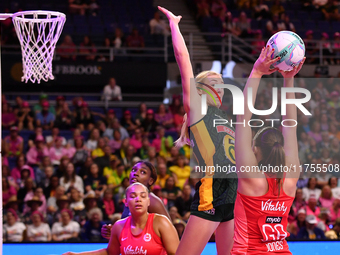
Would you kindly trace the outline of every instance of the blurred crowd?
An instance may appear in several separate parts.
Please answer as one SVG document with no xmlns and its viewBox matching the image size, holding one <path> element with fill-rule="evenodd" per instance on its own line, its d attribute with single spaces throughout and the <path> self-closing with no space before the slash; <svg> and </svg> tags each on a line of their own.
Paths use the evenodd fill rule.
<svg viewBox="0 0 340 255">
<path fill-rule="evenodd" d="M 189 216 L 194 187 L 198 178 L 190 178 L 191 169 L 189 165 L 190 151 L 188 146 L 178 148 L 173 145 L 182 125 L 184 112 L 180 96 L 174 96 L 171 106 L 160 104 L 156 111 L 142 102 L 137 113 L 133 115 L 130 110 L 125 110 L 121 119 L 117 118 L 114 110 L 110 109 L 104 114 L 93 112 L 81 98 L 74 98 L 72 106 L 61 96 L 57 97 L 55 107 L 51 106 L 47 94 L 41 94 L 39 104 L 31 106 L 18 96 L 14 105 L 9 105 L 4 95 L 2 99 L 2 126 L 10 134 L 2 139 L 3 163 L 3 205 L 5 209 L 4 234 L 7 241 L 18 241 L 27 240 L 36 241 L 85 240 L 96 241 L 101 240 L 100 229 L 104 223 L 111 223 L 120 218 L 124 205 L 124 191 L 129 184 L 129 177 L 132 165 L 141 159 L 149 160 L 156 168 L 158 173 L 157 181 L 151 189 L 164 203 L 169 212 L 172 221 L 176 222 L 180 236 Z M 338 238 L 340 227 L 340 184 L 339 180 L 340 138 L 339 124 L 340 116 L 340 82 L 337 78 L 319 79 L 316 72 L 314 79 L 307 80 L 302 78 L 296 81 L 298 86 L 311 91 L 311 100 L 304 106 L 313 114 L 309 117 L 298 110 L 298 139 L 300 160 L 305 169 L 309 167 L 299 181 L 295 200 L 290 214 L 288 230 L 291 234 L 290 238 L 307 239 Z M 267 79 L 261 88 L 255 105 L 255 109 L 269 109 L 272 103 L 271 97 L 273 82 Z M 314 163 L 314 168 L 319 164 L 328 171 L 310 171 Z M 280 107 L 269 117 L 280 119 Z M 61 135 L 66 130 L 72 134 L 69 138 Z M 256 118 L 264 120 L 270 116 L 256 116 Z M 20 137 L 24 132 L 29 132 L 30 136 Z M 226 111 L 232 115 L 232 107 Z M 116 85 L 112 77 L 109 81 Z"/>
<path fill-rule="evenodd" d="M 297 32 L 304 39 L 307 50 L 307 63 L 318 63 L 317 58 L 310 57 L 319 53 L 319 47 L 318 43 L 309 41 L 316 40 L 320 40 L 323 48 L 323 54 L 327 59 L 324 64 L 340 64 L 340 59 L 336 58 L 340 56 L 340 36 L 338 23 L 333 24 L 333 32 L 329 32 L 330 23 L 326 23 L 317 27 L 314 19 L 317 18 L 317 22 L 323 21 L 336 22 L 340 20 L 340 6 L 338 1 L 295 1 L 298 5 L 288 8 L 283 6 L 284 1 L 277 0 L 273 1 L 257 0 L 258 1 L 246 0 L 234 1 L 212 0 L 194 0 L 192 5 L 196 10 L 196 18 L 202 29 L 207 32 L 221 32 L 223 34 L 230 33 L 236 36 L 249 40 L 252 46 L 250 50 L 251 54 L 257 56 L 265 45 L 267 40 L 275 33 L 286 30 Z M 291 20 L 290 14 L 297 11 L 304 12 L 303 20 L 296 16 L 293 22 Z M 314 13 L 320 13 L 319 18 L 311 16 Z M 318 32 L 316 37 L 314 30 Z M 290 9 L 295 7 L 299 10 Z M 305 23 L 303 27 L 301 21 Z M 298 23 L 296 27 L 294 21 Z M 327 29 L 323 29 L 325 25 Z"/>
<path fill-rule="evenodd" d="M 17 96 L 14 105 L 7 103 L 6 96 L 2 96 L 2 128 L 9 134 L 2 139 L 3 159 L 2 172 L 4 219 L 4 240 L 11 242 L 32 241 L 70 241 L 74 240 L 95 241 L 104 240 L 100 235 L 101 226 L 106 223 L 112 223 L 119 219 L 124 207 L 125 197 L 125 190 L 129 185 L 130 168 L 141 159 L 149 160 L 158 170 L 158 179 L 152 189 L 163 201 L 176 225 L 183 228 L 187 219 L 192 197 L 194 183 L 189 181 L 190 169 L 188 165 L 190 152 L 188 146 L 176 148 L 174 143 L 183 120 L 183 110 L 180 97 L 175 96 L 169 108 L 161 103 L 156 111 L 141 103 L 138 114 L 133 116 L 130 110 L 125 110 L 121 119 L 117 118 L 114 110 L 110 109 L 104 114 L 93 112 L 85 101 L 78 97 L 73 99 L 73 104 L 69 105 L 63 96 L 57 96 L 54 107 L 46 94 L 41 94 L 39 102 L 35 105 L 30 105 Z M 72 135 L 60 135 L 66 131 Z"/>
<path fill-rule="evenodd" d="M 179 96 L 174 96 L 171 105 L 160 104 L 156 110 L 141 102 L 137 115 L 128 110 L 124 110 L 122 118 L 118 117 L 114 109 L 109 109 L 104 113 L 94 111 L 82 97 L 74 97 L 71 104 L 59 95 L 53 105 L 47 94 L 42 94 L 37 105 L 31 105 L 18 96 L 13 104 L 9 104 L 5 94 L 2 98 L 2 127 L 8 134 L 2 138 L 2 175 L 4 219 L 4 240 L 10 242 L 33 241 L 70 241 L 74 240 L 95 241 L 103 240 L 99 232 L 103 224 L 112 223 L 119 219 L 124 206 L 125 190 L 129 184 L 129 178 L 132 166 L 141 159 L 149 160 L 156 168 L 158 173 L 157 181 L 150 189 L 163 201 L 181 237 L 190 213 L 190 206 L 194 192 L 194 187 L 198 179 L 190 177 L 191 169 L 189 165 L 190 153 L 189 145 L 179 148 L 173 146 L 183 123 L 184 110 Z M 326 167 L 328 171 L 304 175 L 299 181 L 295 200 L 290 214 L 288 229 L 292 239 L 340 239 L 340 189 L 339 174 L 330 174 L 330 169 L 335 173 L 339 173 L 340 147 L 340 85 L 339 78 L 319 79 L 320 74 L 316 73 L 313 80 L 300 79 L 296 84 L 311 91 L 312 99 L 304 105 L 313 115 L 308 117 L 298 111 L 298 137 L 300 162 L 308 167 L 319 164 Z M 221 0 L 205 1 L 197 1 L 197 18 L 216 17 L 221 23 L 222 32 L 229 32 L 245 38 L 253 36 L 258 39 L 256 46 L 262 48 L 265 41 L 260 42 L 264 31 L 252 31 L 249 18 L 245 12 L 241 12 L 239 18 L 234 19 L 228 11 L 228 6 Z M 237 1 L 242 8 L 254 10 L 254 19 L 270 19 L 265 27 L 267 37 L 282 29 L 294 30 L 294 24 L 290 21 L 279 1 L 275 1 L 270 10 L 265 1 L 259 1 L 253 6 L 250 1 Z M 255 109 L 269 109 L 272 104 L 272 89 L 274 84 L 268 80 L 261 88 L 255 105 Z M 114 39 L 105 38 L 105 45 L 119 47 L 130 41 L 135 46 L 143 42 L 136 30 L 126 41 L 118 28 Z M 103 100 L 122 100 L 121 91 L 113 77 L 103 91 Z M 169 29 L 156 12 L 150 23 L 150 33 L 162 36 L 168 34 Z M 99 53 L 87 35 L 81 46 L 93 47 L 84 49 L 82 59 L 94 60 Z M 61 47 L 59 53 L 61 57 L 75 59 L 77 49 L 70 36 L 65 36 L 64 46 L 73 46 L 66 53 Z M 322 43 L 330 45 L 328 54 L 334 54 L 329 50 L 336 48 L 328 40 L 327 34 L 322 34 Z M 88 11 L 89 7 L 79 6 L 73 10 L 81 15 Z M 306 44 L 313 39 L 313 30 L 306 31 Z M 327 15 L 330 8 L 324 13 L 326 19 L 336 20 L 338 15 Z M 271 116 L 280 119 L 280 106 Z M 265 120 L 269 116 L 257 116 L 256 118 Z M 335 33 L 333 38 L 340 39 L 339 33 Z M 306 8 L 316 8 L 306 2 Z M 70 132 L 72 136 L 66 136 L 64 131 Z M 71 1 L 74 5 L 78 1 Z M 96 15 L 95 11 L 89 15 Z M 231 108 L 226 110 L 232 113 Z"/>
</svg>

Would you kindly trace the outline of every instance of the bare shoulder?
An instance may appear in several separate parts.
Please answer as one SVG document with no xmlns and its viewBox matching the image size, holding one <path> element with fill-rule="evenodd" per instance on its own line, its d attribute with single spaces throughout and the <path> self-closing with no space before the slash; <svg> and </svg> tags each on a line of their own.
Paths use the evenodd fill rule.
<svg viewBox="0 0 340 255">
<path fill-rule="evenodd" d="M 121 219 L 117 221 L 116 222 L 114 225 L 115 227 L 115 225 L 120 226 L 124 226 L 128 218 L 128 217 Z"/>
<path fill-rule="evenodd" d="M 116 222 L 113 226 L 112 229 L 113 233 L 115 233 L 118 237 L 120 233 L 122 229 L 123 229 L 126 222 L 128 218 L 123 218 L 125 219 L 121 219 Z"/>
<path fill-rule="evenodd" d="M 295 197 L 297 186 L 296 188 L 297 180 L 296 178 L 288 178 L 286 177 L 283 184 L 283 189 L 284 191 L 288 196 Z"/>
<path fill-rule="evenodd" d="M 175 228 L 174 227 L 170 221 L 166 216 L 159 214 L 155 214 L 154 217 L 153 224 L 153 228 L 155 232 L 158 236 L 162 237 L 162 234 L 170 234 L 171 232 L 171 228 Z"/>
<path fill-rule="evenodd" d="M 170 220 L 164 215 L 159 214 L 155 213 L 154 216 L 154 223 L 157 224 L 162 224 L 160 225 L 167 224 L 171 224 Z"/>
<path fill-rule="evenodd" d="M 251 196 L 260 196 L 266 194 L 268 190 L 268 184 L 264 174 L 260 174 L 255 177 L 249 178 L 239 178 L 238 181 L 238 192 L 244 195 Z"/>
</svg>

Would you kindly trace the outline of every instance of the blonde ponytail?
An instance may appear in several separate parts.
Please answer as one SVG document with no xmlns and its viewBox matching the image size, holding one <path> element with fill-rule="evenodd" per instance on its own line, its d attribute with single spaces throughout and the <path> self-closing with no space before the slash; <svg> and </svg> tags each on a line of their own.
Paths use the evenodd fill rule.
<svg viewBox="0 0 340 255">
<path fill-rule="evenodd" d="M 175 146 L 178 148 L 180 148 L 185 145 L 189 145 L 190 147 L 190 141 L 188 132 L 189 120 L 187 113 L 183 116 L 183 124 L 181 129 L 181 133 L 179 139 L 175 141 Z M 195 81 L 198 82 L 203 82 L 203 80 L 209 76 L 214 75 L 222 76 L 218 73 L 213 71 L 203 71 L 196 76 Z"/>
</svg>

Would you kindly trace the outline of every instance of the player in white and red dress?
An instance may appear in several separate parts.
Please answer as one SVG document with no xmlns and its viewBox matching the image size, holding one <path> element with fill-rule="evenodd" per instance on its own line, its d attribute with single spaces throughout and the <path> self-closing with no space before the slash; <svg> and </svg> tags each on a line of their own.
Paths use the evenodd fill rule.
<svg viewBox="0 0 340 255">
<path fill-rule="evenodd" d="M 268 192 L 262 196 L 248 196 L 238 192 L 235 207 L 235 227 L 233 253 L 231 254 L 260 254 L 270 252 L 279 252 L 283 254 L 290 254 L 288 245 L 285 239 L 290 235 L 287 230 L 288 218 L 289 211 L 294 199 L 294 197 L 287 195 L 282 188 L 278 197 L 276 179 L 267 176 L 266 180 L 268 183 Z M 282 180 L 284 186 L 285 179 Z"/>
<path fill-rule="evenodd" d="M 238 187 L 234 213 L 235 219 L 234 243 L 231 254 L 235 255 L 244 254 L 291 254 L 285 238 L 290 235 L 287 231 L 288 215 L 295 196 L 297 182 L 300 174 L 296 130 L 296 126 L 293 120 L 297 120 L 297 110 L 295 104 L 287 104 L 286 109 L 286 115 L 281 117 L 286 122 L 281 131 L 272 127 L 267 127 L 259 130 L 253 138 L 251 128 L 248 124 L 236 126 L 235 151 L 238 180 Z M 278 59 L 271 60 L 272 49 L 268 47 L 262 49 L 261 55 L 255 63 L 244 90 L 244 98 L 248 98 L 248 88 L 252 88 L 252 100 L 254 105 L 260 80 L 263 75 L 273 73 L 277 69 L 270 69 L 271 64 Z M 284 87 L 289 88 L 294 87 L 294 77 L 302 67 L 304 60 L 290 72 L 280 71 L 284 78 Z M 252 116 L 246 102 L 244 106 L 245 114 L 237 116 L 237 123 L 248 123 Z M 298 168 L 275 168 L 279 171 L 268 171 L 269 167 L 284 167 L 292 165 Z M 296 95 L 287 92 L 287 98 L 294 99 Z M 244 171 L 248 169 L 253 169 L 257 166 L 259 170 L 255 171 Z"/>
</svg>

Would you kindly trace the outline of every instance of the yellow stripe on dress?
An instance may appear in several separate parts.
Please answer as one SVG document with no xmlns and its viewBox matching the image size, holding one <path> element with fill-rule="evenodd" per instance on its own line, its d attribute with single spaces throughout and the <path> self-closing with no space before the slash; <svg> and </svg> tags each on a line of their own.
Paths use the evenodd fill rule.
<svg viewBox="0 0 340 255">
<path fill-rule="evenodd" d="M 205 177 L 201 179 L 201 185 L 199 189 L 199 201 L 200 205 L 198 206 L 198 210 L 201 211 L 209 210 L 213 208 L 212 202 L 213 200 L 213 177 L 214 173 L 211 169 L 211 166 L 214 166 L 213 157 L 215 153 L 215 146 L 211 138 L 204 121 L 203 120 L 190 128 L 190 129 L 195 138 L 197 145 L 199 151 L 205 163 L 205 166 L 198 166 L 201 167 L 206 167 L 206 173 Z"/>
</svg>

